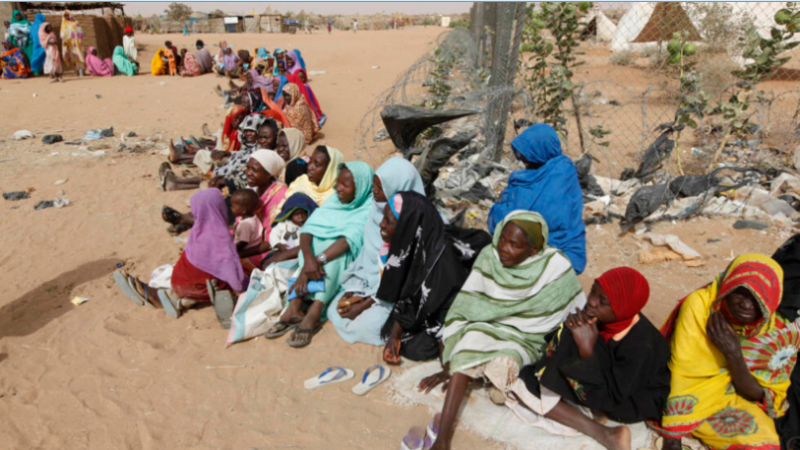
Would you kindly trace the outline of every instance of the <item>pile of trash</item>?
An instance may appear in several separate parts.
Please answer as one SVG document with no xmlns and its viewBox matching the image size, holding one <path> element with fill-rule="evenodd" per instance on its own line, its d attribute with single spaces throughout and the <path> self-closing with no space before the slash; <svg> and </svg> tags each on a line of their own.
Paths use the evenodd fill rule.
<svg viewBox="0 0 800 450">
<path fill-rule="evenodd" d="M 652 222 L 684 220 L 699 216 L 737 218 L 736 228 L 763 229 L 773 225 L 784 227 L 792 226 L 800 217 L 800 176 L 755 164 L 747 167 L 723 166 L 705 175 L 691 175 L 672 177 L 662 170 L 662 163 L 672 151 L 674 143 L 668 138 L 673 129 L 666 129 L 646 151 L 637 170 L 626 169 L 619 179 L 593 175 L 591 169 L 593 158 L 589 153 L 574 161 L 584 196 L 584 221 L 588 224 L 608 223 L 617 220 L 625 230 Z M 505 154 L 499 163 L 487 160 L 481 154 L 485 142 L 474 110 L 437 110 L 394 105 L 385 107 L 381 113 L 385 128 L 380 130 L 374 139 L 391 138 L 397 150 L 414 163 L 421 175 L 428 195 L 451 221 L 469 227 L 486 228 L 489 209 L 500 198 L 511 172 L 523 168 L 510 154 Z"/>
<path fill-rule="evenodd" d="M 105 128 L 89 129 L 82 137 L 67 141 L 59 134 L 50 134 L 43 136 L 42 143 L 46 145 L 62 144 L 77 147 L 77 151 L 71 152 L 72 156 L 103 156 L 112 151 L 119 153 L 144 153 L 150 151 L 157 151 L 163 154 L 168 154 L 167 144 L 163 142 L 161 135 L 157 134 L 146 138 L 141 138 L 134 132 L 123 133 L 116 135 L 113 127 Z M 34 134 L 27 130 L 19 130 L 12 135 L 12 139 L 20 140 L 36 138 Z"/>
</svg>

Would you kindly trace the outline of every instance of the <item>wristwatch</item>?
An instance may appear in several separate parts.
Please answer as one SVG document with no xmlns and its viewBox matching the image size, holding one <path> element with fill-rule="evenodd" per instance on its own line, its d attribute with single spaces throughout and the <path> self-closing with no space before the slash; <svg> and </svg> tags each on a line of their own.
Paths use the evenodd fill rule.
<svg viewBox="0 0 800 450">
<path fill-rule="evenodd" d="M 327 262 L 327 258 L 324 252 L 322 252 L 316 256 L 317 261 L 322 264 L 324 264 Z"/>
</svg>

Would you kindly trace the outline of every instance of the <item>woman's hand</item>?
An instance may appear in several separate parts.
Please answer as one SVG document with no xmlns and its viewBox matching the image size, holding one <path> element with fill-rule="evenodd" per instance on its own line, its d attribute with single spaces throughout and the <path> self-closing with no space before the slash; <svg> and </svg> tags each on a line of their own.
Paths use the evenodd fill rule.
<svg viewBox="0 0 800 450">
<path fill-rule="evenodd" d="M 443 383 L 442 388 L 442 392 L 446 391 L 451 377 L 449 370 L 449 362 L 443 369 L 443 370 L 435 374 L 421 380 L 418 386 L 418 392 L 425 391 L 425 394 L 429 394 L 436 386 Z"/>
<path fill-rule="evenodd" d="M 400 338 L 396 338 L 392 336 L 388 339 L 384 349 L 383 356 L 384 361 L 388 364 L 395 365 L 400 364 L 401 360 L 400 353 L 400 349 L 401 345 Z"/>
<path fill-rule="evenodd" d="M 355 320 L 362 313 L 371 307 L 375 303 L 373 297 L 366 297 L 352 296 L 349 298 L 344 298 L 339 301 L 338 310 L 340 317 L 351 320 Z"/>
<path fill-rule="evenodd" d="M 208 183 L 208 187 L 211 188 L 223 189 L 226 185 L 224 176 L 214 176 Z"/>
<path fill-rule="evenodd" d="M 210 155 L 212 160 L 217 161 L 221 160 L 229 156 L 229 152 L 217 150 L 213 150 Z"/>
<path fill-rule="evenodd" d="M 297 278 L 297 279 L 293 285 L 289 290 L 290 293 L 293 289 L 295 292 L 297 297 L 305 296 L 305 295 L 309 294 L 308 289 L 308 279 L 307 275 L 302 271 Z"/>
<path fill-rule="evenodd" d="M 707 332 L 709 337 L 712 342 L 729 361 L 741 358 L 742 354 L 738 336 L 731 325 L 723 315 L 717 312 L 713 312 L 709 317 L 707 324 Z"/>
<path fill-rule="evenodd" d="M 582 359 L 588 358 L 593 355 L 594 347 L 597 341 L 599 335 L 599 331 L 596 322 L 597 318 L 591 318 L 584 312 L 576 308 L 576 312 L 568 315 L 565 323 L 567 327 L 571 332 L 574 340 L 579 350 L 580 355 Z"/>
<path fill-rule="evenodd" d="M 309 280 L 321 280 L 325 274 L 324 268 L 314 257 L 305 259 L 303 272 Z"/>
</svg>

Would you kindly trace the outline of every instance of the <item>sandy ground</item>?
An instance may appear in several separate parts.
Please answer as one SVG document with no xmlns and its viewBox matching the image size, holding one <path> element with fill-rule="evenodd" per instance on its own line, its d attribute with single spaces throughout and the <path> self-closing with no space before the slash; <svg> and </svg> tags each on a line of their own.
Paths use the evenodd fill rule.
<svg viewBox="0 0 800 450">
<path fill-rule="evenodd" d="M 198 132 L 204 121 L 214 128 L 222 122 L 220 99 L 211 90 L 221 79 L 208 75 L 194 79 L 147 76 L 73 79 L 55 86 L 44 79 L 1 82 L 0 160 L 15 158 L 0 164 L 0 190 L 35 189 L 29 201 L 1 202 L 0 309 L 0 424 L 0 449 L 354 449 L 397 448 L 408 427 L 429 421 L 427 410 L 391 405 L 383 387 L 360 399 L 349 392 L 351 382 L 308 393 L 301 382 L 336 364 L 359 372 L 380 361 L 380 348 L 345 344 L 328 325 L 308 348 L 298 350 L 261 338 L 224 349 L 225 335 L 211 309 L 192 310 L 176 321 L 157 310 L 135 306 L 116 289 L 110 275 L 120 261 L 135 274 L 146 278 L 154 267 L 177 260 L 181 244 L 167 234 L 159 213 L 163 203 L 185 208 L 191 192 L 162 193 L 156 186 L 156 169 L 164 158 L 155 151 L 132 155 L 109 150 L 106 156 L 73 156 L 74 146 L 40 144 L 43 134 L 58 132 L 68 139 L 80 138 L 88 128 L 114 126 L 118 132 L 136 131 L 141 136 L 162 135 L 165 139 Z M 390 86 L 396 75 L 431 48 L 440 28 L 310 35 L 226 35 L 235 47 L 301 48 L 310 70 L 325 70 L 327 74 L 312 76 L 312 84 L 329 119 L 322 140 L 351 154 L 355 128 L 373 97 Z M 704 255 L 708 265 L 691 269 L 675 262 L 639 267 L 651 280 L 652 298 L 645 312 L 659 324 L 676 300 L 724 268 L 732 254 L 747 251 L 771 252 L 789 233 L 773 229 L 763 232 L 731 230 L 732 220 L 699 220 L 688 224 L 659 224 L 655 231 L 675 233 Z M 590 265 L 581 282 L 586 286 L 605 269 L 624 264 L 636 266 L 637 243 L 630 236 L 620 237 L 617 224 L 588 228 Z M 139 56 L 146 66 L 158 45 L 168 38 L 185 47 L 199 36 L 138 36 L 147 49 Z M 463 431 L 454 438 L 456 449 L 501 448 Z M 61 191 L 73 204 L 67 208 L 33 211 L 37 201 L 53 199 Z M 37 134 L 36 140 L 11 141 L 11 133 L 24 128 Z M 78 294 L 91 300 L 76 308 L 69 301 Z M 202 35 L 208 45 L 219 40 L 220 36 Z"/>
</svg>

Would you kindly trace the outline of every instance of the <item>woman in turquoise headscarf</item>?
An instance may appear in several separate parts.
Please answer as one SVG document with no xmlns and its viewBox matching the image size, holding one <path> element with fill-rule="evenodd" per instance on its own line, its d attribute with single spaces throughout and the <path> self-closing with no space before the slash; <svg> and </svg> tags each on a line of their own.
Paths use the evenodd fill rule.
<svg viewBox="0 0 800 450">
<path fill-rule="evenodd" d="M 321 328 L 321 322 L 325 320 L 327 307 L 338 291 L 342 274 L 360 252 L 364 237 L 364 227 L 372 207 L 372 190 L 374 171 L 365 162 L 348 162 L 338 165 L 339 173 L 335 196 L 331 196 L 309 218 L 302 228 L 300 239 L 299 268 L 296 281 L 289 280 L 289 304 L 279 321 L 265 336 L 272 338 L 279 337 L 297 326 L 293 334 L 286 342 L 293 347 L 303 347 L 309 344 L 312 338 Z M 312 302 L 303 316 L 304 300 Z M 292 298 L 296 292 L 297 298 Z"/>
<path fill-rule="evenodd" d="M 10 22 L 11 26 L 18 29 L 22 32 L 27 31 L 25 39 L 16 39 L 13 32 L 10 38 L 12 44 L 16 47 L 22 50 L 30 64 L 33 54 L 33 41 L 31 37 L 31 30 L 33 30 L 31 24 L 19 10 L 14 10 Z"/>
<path fill-rule="evenodd" d="M 32 54 L 29 60 L 32 72 L 36 76 L 41 75 L 43 70 L 46 53 L 44 46 L 41 44 L 38 31 L 45 22 L 45 15 L 37 12 L 35 19 L 31 28 L 32 32 L 30 36 L 30 40 L 33 41 Z"/>
<path fill-rule="evenodd" d="M 119 72 L 126 75 L 131 76 L 135 75 L 138 69 L 137 65 L 131 61 L 129 57 L 125 56 L 123 46 L 116 46 L 113 52 L 112 60 L 114 65 Z"/>
<path fill-rule="evenodd" d="M 381 273 L 380 250 L 384 243 L 380 230 L 380 224 L 383 218 L 386 201 L 399 192 L 413 191 L 424 195 L 424 186 L 420 176 L 414 165 L 402 157 L 395 157 L 388 160 L 378 168 L 373 179 L 373 199 L 369 217 L 364 228 L 364 237 L 362 249 L 355 261 L 349 266 L 342 276 L 340 289 L 328 308 L 328 317 L 340 336 L 348 343 L 364 343 L 377 346 L 385 344 L 381 338 L 381 329 L 392 311 L 394 305 L 376 298 Z"/>
</svg>

